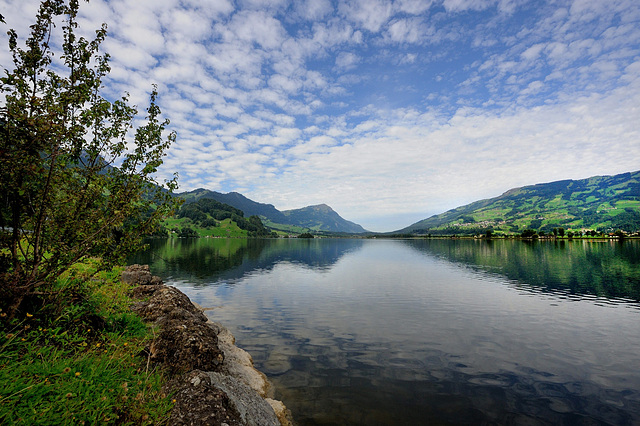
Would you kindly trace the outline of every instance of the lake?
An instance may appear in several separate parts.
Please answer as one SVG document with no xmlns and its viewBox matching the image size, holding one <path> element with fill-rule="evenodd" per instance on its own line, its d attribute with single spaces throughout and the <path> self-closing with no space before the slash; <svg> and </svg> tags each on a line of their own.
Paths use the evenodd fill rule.
<svg viewBox="0 0 640 426">
<path fill-rule="evenodd" d="M 214 309 L 205 312 L 214 321 L 224 323 L 236 337 L 237 345 L 250 352 L 258 369 L 264 372 L 275 386 L 275 397 L 286 403 L 298 425 L 536 424 L 640 424 L 640 242 L 577 241 L 431 240 L 291 239 L 253 240 L 229 239 L 174 239 L 150 241 L 150 249 L 131 261 L 147 264 L 170 285 L 175 285 L 201 306 Z"/>
</svg>

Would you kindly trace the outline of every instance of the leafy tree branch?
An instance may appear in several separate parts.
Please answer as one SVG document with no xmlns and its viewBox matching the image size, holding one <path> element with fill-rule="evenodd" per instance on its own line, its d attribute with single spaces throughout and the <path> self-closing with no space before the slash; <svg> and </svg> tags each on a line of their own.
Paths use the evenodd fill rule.
<svg viewBox="0 0 640 426">
<path fill-rule="evenodd" d="M 160 184 L 154 177 L 176 135 L 166 132 L 169 120 L 163 119 L 157 101 L 157 88 L 153 86 L 145 124 L 136 129 L 131 140 L 131 130 L 138 110 L 129 104 L 128 95 L 112 102 L 101 95 L 103 80 L 110 72 L 109 55 L 99 50 L 108 33 L 106 25 L 97 30 L 92 40 L 76 35 L 79 4 L 77 0 L 45 0 L 41 4 L 30 34 L 21 48 L 15 30 L 9 30 L 9 46 L 13 60 L 13 70 L 5 69 L 0 81 L 0 136 L 0 241 L 0 302 L 12 315 L 35 296 L 49 293 L 56 279 L 75 263 L 89 257 L 99 257 L 105 267 L 120 262 L 141 244 L 141 238 L 155 229 L 161 219 L 171 213 L 177 206 L 171 192 L 177 188 L 177 177 Z M 62 36 L 61 55 L 53 67 L 54 50 L 50 44 L 60 19 Z"/>
</svg>

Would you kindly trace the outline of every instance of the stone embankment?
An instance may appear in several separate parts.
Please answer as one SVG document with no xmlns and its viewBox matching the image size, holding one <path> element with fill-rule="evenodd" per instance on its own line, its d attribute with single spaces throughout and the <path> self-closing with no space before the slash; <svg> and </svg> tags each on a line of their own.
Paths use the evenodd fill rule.
<svg viewBox="0 0 640 426">
<path fill-rule="evenodd" d="M 287 426 L 292 425 L 290 413 L 282 403 L 270 398 L 270 386 L 265 376 L 254 368 L 251 356 L 245 351 L 237 347 L 233 335 L 223 326 L 208 319 L 201 308 L 192 303 L 187 296 L 176 288 L 164 285 L 159 277 L 152 276 L 147 265 L 131 265 L 122 273 L 122 280 L 135 285 L 132 296 L 138 301 L 131 309 L 143 318 L 156 326 L 156 335 L 148 349 L 150 362 L 164 365 L 171 379 L 165 384 L 165 391 L 174 402 L 168 425 L 210 425 Z"/>
</svg>

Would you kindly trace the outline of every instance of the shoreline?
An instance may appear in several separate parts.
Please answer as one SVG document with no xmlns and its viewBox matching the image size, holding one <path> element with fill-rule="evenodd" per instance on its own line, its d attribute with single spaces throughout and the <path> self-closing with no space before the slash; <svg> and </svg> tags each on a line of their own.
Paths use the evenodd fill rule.
<svg viewBox="0 0 640 426">
<path fill-rule="evenodd" d="M 225 326 L 210 319 L 204 313 L 206 309 L 196 304 L 177 288 L 165 285 L 159 277 L 151 275 L 148 265 L 129 265 L 122 274 L 122 281 L 134 285 L 132 297 L 137 301 L 131 310 L 157 329 L 149 349 L 149 357 L 152 362 L 163 365 L 168 371 L 169 379 L 164 387 L 166 394 L 172 396 L 173 406 L 169 420 L 170 424 L 198 425 L 203 424 L 269 426 L 293 426 L 291 414 L 283 403 L 272 398 L 273 388 L 266 375 L 255 368 L 251 354 L 235 345 L 235 338 Z"/>
</svg>

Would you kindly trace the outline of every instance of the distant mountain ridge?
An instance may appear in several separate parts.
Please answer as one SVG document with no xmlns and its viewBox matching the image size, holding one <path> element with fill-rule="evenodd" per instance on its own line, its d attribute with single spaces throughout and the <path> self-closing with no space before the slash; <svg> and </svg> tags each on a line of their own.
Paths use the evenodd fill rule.
<svg viewBox="0 0 640 426">
<path fill-rule="evenodd" d="M 282 212 L 288 220 L 288 223 L 295 224 L 314 230 L 323 230 L 335 232 L 358 233 L 368 232 L 362 226 L 346 220 L 337 214 L 332 208 L 325 204 L 321 204 L 293 210 L 287 210 Z"/>
<path fill-rule="evenodd" d="M 246 217 L 256 215 L 265 220 L 265 225 L 278 229 L 281 224 L 284 228 L 292 226 L 315 231 L 356 234 L 369 232 L 361 226 L 353 222 L 344 219 L 330 207 L 325 204 L 304 207 L 299 209 L 280 211 L 270 204 L 260 203 L 252 200 L 237 192 L 223 193 L 200 188 L 192 191 L 176 194 L 187 202 L 193 202 L 203 198 L 209 198 L 242 210 Z"/>
<path fill-rule="evenodd" d="M 397 233 L 453 233 L 468 234 L 480 232 L 487 229 L 511 233 L 521 232 L 526 229 L 550 231 L 554 228 L 576 229 L 611 230 L 619 229 L 630 232 L 640 231 L 640 170 L 612 176 L 597 176 L 581 180 L 565 180 L 514 188 L 495 198 L 477 201 L 422 220 L 396 232 Z"/>
</svg>

